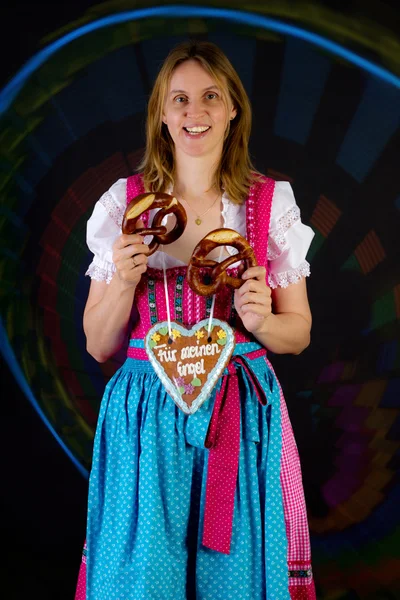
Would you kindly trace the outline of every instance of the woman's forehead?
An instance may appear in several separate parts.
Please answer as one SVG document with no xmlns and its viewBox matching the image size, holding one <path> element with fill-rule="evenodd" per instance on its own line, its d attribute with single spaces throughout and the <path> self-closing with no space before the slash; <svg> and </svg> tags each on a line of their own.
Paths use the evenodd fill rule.
<svg viewBox="0 0 400 600">
<path fill-rule="evenodd" d="M 172 73 L 169 84 L 169 92 L 207 91 L 209 88 L 221 89 L 221 84 L 201 65 L 196 61 L 185 61 L 185 62 L 177 66 Z"/>
</svg>

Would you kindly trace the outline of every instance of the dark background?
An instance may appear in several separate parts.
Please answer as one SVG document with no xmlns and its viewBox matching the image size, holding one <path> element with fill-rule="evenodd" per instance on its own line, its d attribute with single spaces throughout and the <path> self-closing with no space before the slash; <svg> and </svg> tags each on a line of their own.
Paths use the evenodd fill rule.
<svg viewBox="0 0 400 600">
<path fill-rule="evenodd" d="M 19 600 L 39 597 L 43 600 L 73 600 L 81 556 L 81 548 L 85 539 L 87 482 L 56 441 L 20 389 L 5 363 L 1 357 L 0 395 L 2 402 L 2 432 L 0 439 L 2 502 L 1 536 L 3 549 L 2 569 L 0 583 L 0 597 L 9 600 Z M 2 9 L 0 44 L 0 88 L 40 49 L 41 38 L 83 15 L 87 7 L 99 3 L 81 1 L 77 3 L 58 4 L 9 2 L 7 7 Z"/>
<path fill-rule="evenodd" d="M 19 388 L 5 363 L 1 362 L 2 433 L 1 437 L 2 522 L 1 527 L 3 555 L 1 582 L 2 597 L 8 600 L 35 597 L 45 599 L 70 600 L 74 597 L 75 584 L 80 562 L 80 550 L 85 534 L 87 483 L 44 425 Z M 81 16 L 88 7 L 100 3 L 82 1 L 78 3 L 59 4 L 10 2 L 2 11 L 2 24 L 0 40 L 0 87 L 4 85 L 40 47 L 41 38 Z M 344 14 L 356 12 L 367 15 L 396 31 L 400 32 L 398 0 L 389 2 L 322 2 Z"/>
</svg>

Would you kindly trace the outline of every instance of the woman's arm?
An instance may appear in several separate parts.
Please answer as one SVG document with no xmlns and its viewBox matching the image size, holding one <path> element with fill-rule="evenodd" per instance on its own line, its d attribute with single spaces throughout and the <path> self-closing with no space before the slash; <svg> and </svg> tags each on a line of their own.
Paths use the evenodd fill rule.
<svg viewBox="0 0 400 600">
<path fill-rule="evenodd" d="M 118 351 L 125 341 L 136 289 L 142 275 L 147 270 L 147 258 L 148 246 L 143 244 L 143 238 L 139 235 L 132 234 L 119 236 L 113 246 L 113 261 L 117 269 L 110 283 L 96 281 L 92 280 L 84 313 L 83 325 L 87 341 L 87 351 L 99 362 L 104 362 Z"/>
<path fill-rule="evenodd" d="M 127 285 L 120 281 L 116 273 L 109 284 L 103 281 L 91 281 L 88 297 L 84 313 L 83 325 L 87 341 L 87 351 L 99 362 L 104 362 L 118 351 L 122 346 L 126 337 L 136 287 Z"/>
<path fill-rule="evenodd" d="M 246 329 L 253 334 L 262 345 L 276 354 L 299 354 L 309 345 L 312 320 L 307 294 L 306 282 L 305 278 L 285 288 L 277 288 L 272 290 L 265 283 L 265 267 L 254 267 L 243 273 L 243 278 L 248 280 L 235 293 L 235 303 L 236 309 Z"/>
<path fill-rule="evenodd" d="M 294 283 L 285 288 L 277 288 L 272 291 L 272 299 L 273 311 L 268 318 L 265 319 L 259 329 L 253 333 L 259 342 L 276 354 L 299 354 L 310 345 L 310 336 L 312 321 L 311 313 L 307 296 L 306 283 L 306 279 L 302 278 L 298 283 Z"/>
</svg>

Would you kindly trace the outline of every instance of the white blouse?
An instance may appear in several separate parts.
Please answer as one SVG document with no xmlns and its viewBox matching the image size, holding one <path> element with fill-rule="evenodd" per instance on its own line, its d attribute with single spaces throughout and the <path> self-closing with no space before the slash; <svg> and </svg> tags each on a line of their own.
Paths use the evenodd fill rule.
<svg viewBox="0 0 400 600">
<path fill-rule="evenodd" d="M 271 209 L 271 216 L 268 243 L 268 283 L 271 288 L 284 287 L 297 282 L 303 277 L 310 275 L 310 266 L 306 259 L 307 253 L 314 235 L 313 229 L 301 222 L 300 210 L 296 203 L 291 186 L 287 181 L 277 181 L 275 187 Z M 122 220 L 126 205 L 126 178 L 116 181 L 101 197 L 96 203 L 92 214 L 87 223 L 87 244 L 94 256 L 86 274 L 96 280 L 110 282 L 115 270 L 115 266 L 112 260 L 112 247 L 115 240 L 121 233 Z M 246 236 L 246 204 L 238 205 L 231 202 L 225 192 L 222 197 L 223 208 L 222 213 L 224 227 L 233 229 L 243 236 Z M 159 250 L 148 258 L 148 267 L 163 269 L 164 260 L 166 268 L 185 265 L 181 261 Z M 230 254 L 238 253 L 234 247 L 226 247 Z M 157 209 L 153 208 L 150 212 L 150 223 Z M 146 236 L 144 240 L 146 244 L 151 240 L 151 236 Z"/>
</svg>

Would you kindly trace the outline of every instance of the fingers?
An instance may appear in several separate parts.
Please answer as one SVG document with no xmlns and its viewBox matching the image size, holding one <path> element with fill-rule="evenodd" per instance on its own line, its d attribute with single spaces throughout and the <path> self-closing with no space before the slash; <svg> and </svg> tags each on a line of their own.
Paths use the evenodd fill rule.
<svg viewBox="0 0 400 600">
<path fill-rule="evenodd" d="M 143 243 L 143 237 L 138 234 L 121 234 L 116 240 L 114 244 L 114 249 L 119 250 L 132 245 L 141 245 L 145 248 L 149 247 Z"/>
<path fill-rule="evenodd" d="M 242 296 L 237 295 L 235 299 L 235 305 L 236 309 L 240 315 L 244 314 L 248 312 L 256 312 L 256 313 L 260 310 L 262 315 L 266 316 L 272 312 L 272 306 L 271 297 L 266 295 L 251 293 L 249 293 Z"/>
<path fill-rule="evenodd" d="M 144 254 L 138 254 L 123 259 L 115 264 L 118 276 L 121 280 L 137 285 L 139 282 L 143 274 L 147 269 L 147 265 L 148 257 Z"/>
<path fill-rule="evenodd" d="M 252 304 L 246 304 L 241 306 L 240 310 L 241 316 L 248 314 L 253 314 L 263 319 L 267 317 L 272 312 L 265 306 L 266 305 L 250 303 Z"/>
<path fill-rule="evenodd" d="M 248 279 L 240 288 L 235 290 L 235 307 L 239 315 L 242 319 L 246 317 L 246 315 L 253 315 L 256 321 L 261 321 L 269 316 L 272 311 L 272 305 L 271 290 L 266 284 L 255 279 Z M 254 322 L 251 322 L 251 327 L 253 327 Z"/>
<path fill-rule="evenodd" d="M 255 279 L 261 282 L 261 281 L 265 282 L 266 278 L 266 271 L 265 267 L 261 266 L 254 266 L 256 267 L 251 267 L 245 271 L 242 275 L 242 279 Z"/>
<path fill-rule="evenodd" d="M 248 279 L 237 291 L 238 296 L 240 297 L 250 292 L 252 293 L 261 294 L 265 296 L 270 296 L 271 292 L 270 288 L 266 284 L 265 279 L 265 275 L 263 280 L 255 279 Z M 265 274 L 265 268 L 264 271 Z"/>
<path fill-rule="evenodd" d="M 147 270 L 147 266 L 149 247 L 143 243 L 143 237 L 137 234 L 123 234 L 115 240 L 113 247 L 113 259 L 118 275 L 121 280 L 135 284 L 139 282 L 143 273 Z"/>
<path fill-rule="evenodd" d="M 267 285 L 266 278 L 266 271 L 265 267 L 258 266 L 247 269 L 241 277 L 246 280 L 241 287 L 235 290 L 235 307 L 246 329 L 251 332 L 257 332 L 264 326 L 265 320 L 269 318 L 272 313 L 272 305 L 271 288 Z"/>
<path fill-rule="evenodd" d="M 116 264 L 121 261 L 136 255 L 142 254 L 147 255 L 149 251 L 148 245 L 144 244 L 142 236 L 135 234 L 123 234 L 115 240 L 113 247 L 113 262 Z"/>
<path fill-rule="evenodd" d="M 119 261 L 116 266 L 119 270 L 123 270 L 127 271 L 135 269 L 143 266 L 147 266 L 148 257 L 144 254 L 135 254 L 137 255 L 127 257 Z"/>
<path fill-rule="evenodd" d="M 239 297 L 239 302 L 241 307 L 242 306 L 248 304 L 259 304 L 264 305 L 266 304 L 268 300 L 268 296 L 265 294 L 260 294 L 251 292 L 247 292 Z"/>
</svg>

